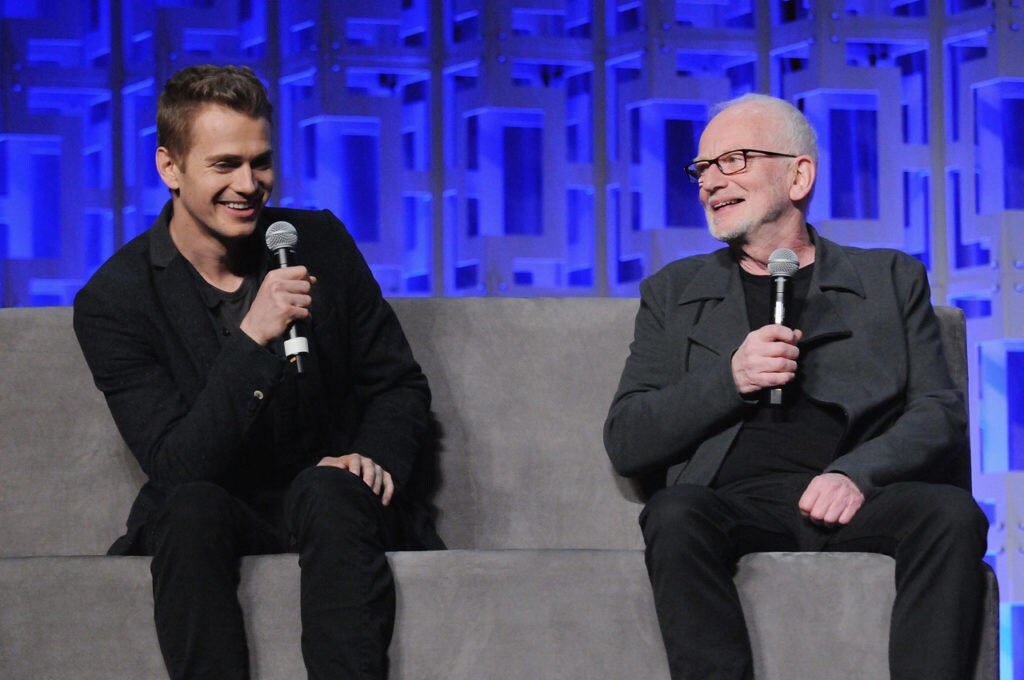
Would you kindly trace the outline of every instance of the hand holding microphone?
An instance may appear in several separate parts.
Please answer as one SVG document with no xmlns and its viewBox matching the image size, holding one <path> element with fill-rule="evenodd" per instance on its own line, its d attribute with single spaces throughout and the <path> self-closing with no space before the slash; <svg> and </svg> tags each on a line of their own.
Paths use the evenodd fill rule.
<svg viewBox="0 0 1024 680">
<path fill-rule="evenodd" d="M 751 394 L 765 388 L 770 388 L 770 403 L 782 404 L 782 386 L 794 379 L 799 355 L 797 344 L 801 337 L 801 331 L 788 328 L 786 315 L 791 295 L 791 278 L 800 266 L 797 256 L 790 249 L 779 249 L 772 253 L 768 265 L 769 273 L 772 278 L 772 324 L 763 327 L 750 332 L 733 356 L 731 365 L 735 386 L 741 395 Z"/>
<path fill-rule="evenodd" d="M 266 239 L 268 248 L 277 258 L 279 268 L 271 270 L 263 280 L 248 313 L 241 323 L 241 330 L 261 345 L 265 346 L 274 339 L 288 332 L 284 343 L 285 355 L 295 364 L 298 372 L 303 372 L 302 357 L 309 352 L 308 342 L 297 323 L 309 317 L 312 302 L 311 291 L 315 278 L 310 276 L 304 266 L 291 264 L 298 238 L 294 226 L 287 222 L 280 221 L 272 224 L 267 230 Z"/>
<path fill-rule="evenodd" d="M 799 351 L 797 344 L 801 337 L 801 331 L 793 330 L 781 325 L 772 324 L 750 332 L 737 350 L 733 355 L 731 364 L 734 382 L 737 390 L 741 395 L 748 395 L 766 388 L 777 388 L 791 381 L 795 376 Z"/>
</svg>

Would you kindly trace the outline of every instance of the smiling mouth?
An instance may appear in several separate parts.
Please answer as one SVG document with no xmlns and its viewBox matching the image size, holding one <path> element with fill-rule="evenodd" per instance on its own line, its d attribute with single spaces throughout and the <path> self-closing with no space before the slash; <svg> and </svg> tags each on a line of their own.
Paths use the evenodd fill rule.
<svg viewBox="0 0 1024 680">
<path fill-rule="evenodd" d="M 718 203 L 712 204 L 712 210 L 717 212 L 718 210 L 734 205 L 738 204 L 743 202 L 742 199 L 732 199 L 734 200 L 729 200 Z"/>
<path fill-rule="evenodd" d="M 222 202 L 221 204 L 231 209 L 236 210 L 242 211 L 247 210 L 254 209 L 258 206 L 247 202 Z"/>
</svg>

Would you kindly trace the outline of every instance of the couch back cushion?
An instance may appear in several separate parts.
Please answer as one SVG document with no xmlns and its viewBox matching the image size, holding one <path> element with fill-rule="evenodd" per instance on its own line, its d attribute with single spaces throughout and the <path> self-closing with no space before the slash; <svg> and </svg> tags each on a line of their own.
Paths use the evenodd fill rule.
<svg viewBox="0 0 1024 680">
<path fill-rule="evenodd" d="M 636 547 L 641 544 L 636 522 L 639 508 L 628 484 L 614 476 L 603 450 L 600 429 L 631 339 L 636 300 L 560 299 L 400 299 L 392 301 L 433 389 L 433 409 L 443 434 L 435 462 L 438 485 L 434 492 L 440 534 L 451 548 Z M 101 554 L 123 530 L 130 504 L 145 478 L 117 432 L 100 392 L 95 388 L 72 330 L 70 307 L 0 309 L 0 368 L 5 380 L 0 395 L 0 556 Z"/>
<path fill-rule="evenodd" d="M 0 556 L 102 554 L 123 531 L 128 509 L 144 478 L 117 431 L 101 394 L 94 385 L 74 335 L 70 307 L 0 309 L 0 372 L 3 382 L 0 397 Z"/>
<path fill-rule="evenodd" d="M 439 454 L 441 484 L 435 499 L 439 532 L 450 548 L 621 548 L 642 546 L 637 520 L 640 507 L 629 483 L 614 475 L 602 444 L 603 423 L 627 354 L 638 304 L 636 299 L 554 298 L 445 298 L 391 300 L 416 355 L 430 381 L 433 397 L 433 409 L 442 429 L 442 449 Z"/>
<path fill-rule="evenodd" d="M 441 430 L 440 446 L 431 467 L 438 481 L 433 496 L 439 532 L 450 548 L 637 548 L 643 544 L 636 521 L 641 501 L 631 484 L 613 474 L 602 445 L 602 425 L 631 342 L 637 300 L 602 298 L 445 298 L 441 299 L 396 299 L 391 301 L 433 389 L 433 409 Z M 117 432 L 101 394 L 96 390 L 72 331 L 70 307 L 0 309 L 0 502 L 0 556 L 102 554 L 123 529 L 130 503 L 145 479 Z M 957 309 L 939 309 L 949 364 L 961 387 L 967 387 L 962 315 Z M 969 475 L 969 456 L 961 467 Z"/>
</svg>

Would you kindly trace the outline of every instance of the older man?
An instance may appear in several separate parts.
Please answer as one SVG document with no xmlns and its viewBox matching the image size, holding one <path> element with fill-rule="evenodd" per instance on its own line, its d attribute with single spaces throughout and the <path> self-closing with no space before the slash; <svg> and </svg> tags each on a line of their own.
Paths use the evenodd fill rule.
<svg viewBox="0 0 1024 680">
<path fill-rule="evenodd" d="M 871 551 L 895 557 L 897 594 L 892 617 L 890 665 L 894 680 L 967 678 L 980 607 L 987 521 L 967 491 L 927 480 L 966 444 L 966 414 L 960 395 L 947 372 L 924 266 L 902 252 L 844 247 L 824 239 L 805 221 L 816 178 L 816 137 L 806 118 L 786 101 L 750 94 L 722 105 L 701 136 L 698 157 L 685 170 L 697 183 L 711 234 L 728 246 L 718 251 L 675 261 L 643 282 L 633 345 L 604 428 L 607 452 L 620 475 L 661 475 L 665 486 L 651 496 L 640 517 L 657 612 L 673 678 L 699 680 L 752 678 L 750 645 L 733 577 L 739 556 L 756 551 Z M 768 258 L 782 247 L 795 253 L 786 326 L 773 321 Z"/>
</svg>

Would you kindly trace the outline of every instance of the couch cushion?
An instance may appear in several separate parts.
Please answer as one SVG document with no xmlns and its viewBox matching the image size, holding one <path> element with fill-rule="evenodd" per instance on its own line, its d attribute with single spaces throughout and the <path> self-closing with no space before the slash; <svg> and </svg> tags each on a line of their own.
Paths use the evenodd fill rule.
<svg viewBox="0 0 1024 680">
<path fill-rule="evenodd" d="M 635 548 L 643 545 L 637 522 L 640 506 L 630 484 L 613 473 L 603 446 L 602 426 L 629 349 L 638 302 L 633 299 L 528 299 L 461 298 L 455 299 L 401 299 L 391 300 L 434 393 L 434 409 L 444 433 L 439 463 L 442 483 L 435 500 L 440 512 L 438 527 L 442 537 L 451 548 Z"/>
<path fill-rule="evenodd" d="M 35 555 L 101 555 L 123 530 L 128 509 L 144 478 L 115 428 L 101 393 L 95 388 L 71 327 L 70 307 L 0 309 L 0 374 L 4 375 L 0 399 L 0 432 L 4 433 L 0 461 L 0 556 Z"/>
<path fill-rule="evenodd" d="M 497 680 L 522 678 L 616 680 L 629 677 L 668 678 L 641 553 L 637 551 L 549 551 L 449 551 L 390 554 L 397 584 L 398 622 L 390 653 L 393 679 Z M 161 677 L 165 673 L 155 636 L 148 557 L 41 557 L 0 559 L 0 677 L 9 680 L 77 679 L 82 680 L 132 680 Z M 300 647 L 299 570 L 295 554 L 244 558 L 240 594 L 249 635 L 254 680 L 290 680 L 304 676 Z"/>
<path fill-rule="evenodd" d="M 551 548 L 628 549 L 643 546 L 636 520 L 641 503 L 631 483 L 614 475 L 603 448 L 602 425 L 629 348 L 638 303 L 636 299 L 552 298 L 448 298 L 444 299 L 398 299 L 391 301 L 432 386 L 434 412 L 444 435 L 434 468 L 439 483 L 434 500 L 441 536 L 451 548 L 524 549 Z M 100 392 L 94 387 L 71 328 L 71 308 L 0 309 L 0 369 L 6 387 L 0 394 L 0 430 L 5 434 L 0 464 L 0 556 L 102 554 L 123 529 L 130 502 L 145 479 L 115 429 Z M 960 380 L 965 380 L 962 331 L 958 354 L 948 357 Z M 945 333 L 962 329 L 962 316 L 942 326 Z M 959 309 L 942 309 L 940 313 L 959 315 Z"/>
<path fill-rule="evenodd" d="M 436 465 L 440 485 L 435 498 L 440 536 L 453 548 L 636 548 L 642 544 L 636 521 L 640 509 L 629 483 L 613 474 L 603 447 L 601 427 L 629 346 L 637 301 L 606 299 L 400 299 L 392 301 L 433 389 L 434 410 L 444 436 Z M 0 309 L 0 370 L 5 376 L 5 389 L 0 395 L 0 429 L 5 433 L 4 452 L 0 459 L 0 556 L 101 554 L 122 531 L 130 504 L 144 477 L 116 431 L 101 395 L 93 384 L 71 328 L 71 309 L 65 308 Z"/>
<path fill-rule="evenodd" d="M 525 678 L 578 680 L 668 679 L 668 671 L 641 551 L 533 550 L 529 551 L 451 551 L 394 553 L 389 556 L 397 581 L 398 621 L 391 650 L 392 680 L 518 680 Z M 148 558 L 53 557 L 0 559 L 0 676 L 6 680 L 75 679 L 113 680 L 162 677 L 163 668 L 154 633 Z M 736 580 L 750 630 L 758 680 L 887 678 L 888 615 L 894 595 L 892 559 L 883 556 L 857 553 L 827 554 L 763 553 L 742 558 Z M 295 554 L 244 558 L 240 594 L 249 632 L 254 679 L 287 680 L 303 676 L 299 637 L 299 570 Z M 993 574 L 989 571 L 980 678 L 997 678 L 998 598 Z"/>
</svg>

